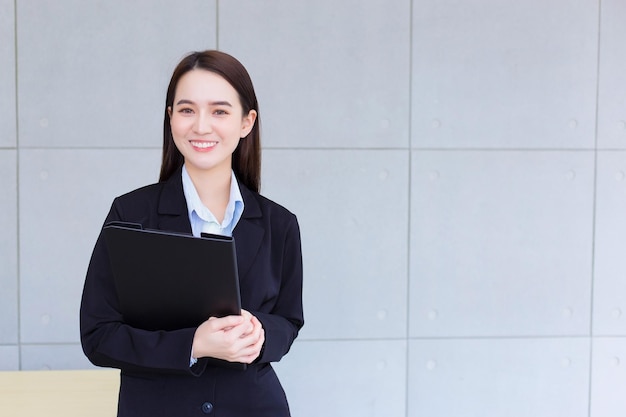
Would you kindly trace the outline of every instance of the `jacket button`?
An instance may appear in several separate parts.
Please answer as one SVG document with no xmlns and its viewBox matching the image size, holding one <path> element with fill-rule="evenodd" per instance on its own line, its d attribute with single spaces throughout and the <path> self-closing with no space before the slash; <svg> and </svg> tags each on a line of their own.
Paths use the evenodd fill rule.
<svg viewBox="0 0 626 417">
<path fill-rule="evenodd" d="M 213 410 L 213 404 L 209 402 L 204 402 L 206 403 L 203 403 L 201 408 L 203 413 L 208 414 L 210 414 Z"/>
</svg>

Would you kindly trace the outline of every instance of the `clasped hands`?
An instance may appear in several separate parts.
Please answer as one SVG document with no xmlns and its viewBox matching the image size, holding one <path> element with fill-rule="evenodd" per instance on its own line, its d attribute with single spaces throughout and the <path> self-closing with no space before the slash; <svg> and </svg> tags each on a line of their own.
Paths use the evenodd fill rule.
<svg viewBox="0 0 626 417">
<path fill-rule="evenodd" d="M 251 363 L 259 356 L 265 340 L 264 330 L 259 320 L 246 310 L 242 310 L 241 316 L 228 316 L 220 318 L 212 317 L 205 321 L 197 328 L 193 339 L 192 354 L 193 358 L 212 357 L 232 362 Z"/>
</svg>

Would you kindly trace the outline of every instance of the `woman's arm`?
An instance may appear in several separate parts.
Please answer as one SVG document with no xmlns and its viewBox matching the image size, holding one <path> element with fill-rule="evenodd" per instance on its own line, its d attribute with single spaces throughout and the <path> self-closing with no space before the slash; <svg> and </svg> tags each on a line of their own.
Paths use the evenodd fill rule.
<svg viewBox="0 0 626 417">
<path fill-rule="evenodd" d="M 134 328 L 124 323 L 120 312 L 107 250 L 102 232 L 97 240 L 89 265 L 84 286 L 80 310 L 80 329 L 83 351 L 91 362 L 98 366 L 118 368 L 124 370 L 190 373 L 189 360 L 195 328 L 191 328 L 172 331 L 148 331 Z M 120 214 L 114 201 L 105 223 L 125 220 Z M 200 371 L 194 368 L 194 372 Z"/>
<path fill-rule="evenodd" d="M 255 362 L 277 362 L 288 352 L 304 323 L 302 300 L 302 288 L 303 276 L 300 232 L 296 217 L 292 214 L 286 227 L 282 257 L 282 265 L 280 269 L 280 288 L 276 302 L 270 312 L 250 311 L 262 324 L 265 334 L 265 343 L 260 356 Z"/>
</svg>

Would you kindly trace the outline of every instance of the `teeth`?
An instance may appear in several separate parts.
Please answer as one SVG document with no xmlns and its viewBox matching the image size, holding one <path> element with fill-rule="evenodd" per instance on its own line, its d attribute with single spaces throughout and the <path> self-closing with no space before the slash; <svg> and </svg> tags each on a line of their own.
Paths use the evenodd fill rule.
<svg viewBox="0 0 626 417">
<path fill-rule="evenodd" d="M 203 148 L 209 148 L 215 146 L 217 142 L 191 142 L 191 143 L 194 147 Z"/>
</svg>

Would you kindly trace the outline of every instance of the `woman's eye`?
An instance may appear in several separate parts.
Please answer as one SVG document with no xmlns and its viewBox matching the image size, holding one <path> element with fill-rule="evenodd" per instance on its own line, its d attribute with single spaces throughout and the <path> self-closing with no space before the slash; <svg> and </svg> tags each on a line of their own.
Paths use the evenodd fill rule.
<svg viewBox="0 0 626 417">
<path fill-rule="evenodd" d="M 216 109 L 214 112 L 215 115 L 226 115 L 228 114 L 227 111 L 226 111 L 222 109 Z"/>
<path fill-rule="evenodd" d="M 186 114 L 193 114 L 193 110 L 189 108 L 181 108 L 180 110 L 179 108 L 179 113 Z"/>
</svg>

